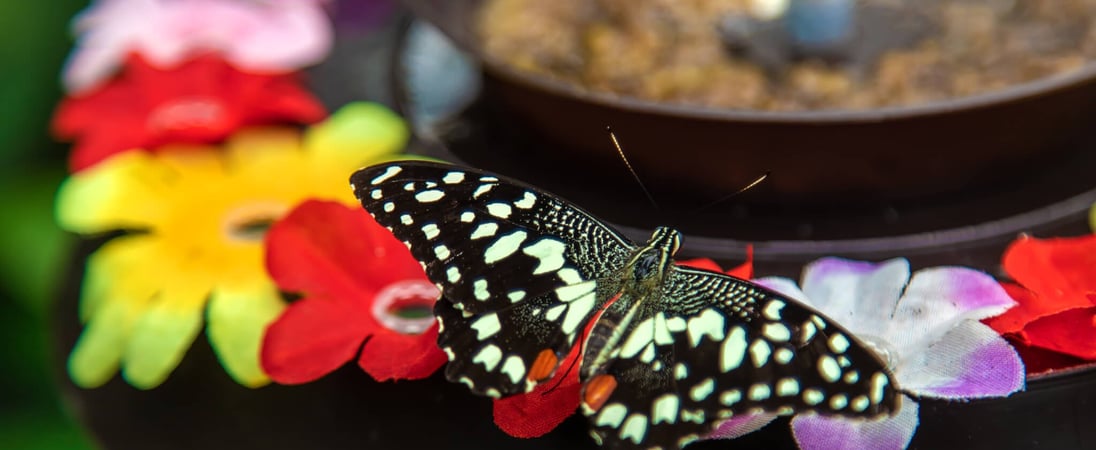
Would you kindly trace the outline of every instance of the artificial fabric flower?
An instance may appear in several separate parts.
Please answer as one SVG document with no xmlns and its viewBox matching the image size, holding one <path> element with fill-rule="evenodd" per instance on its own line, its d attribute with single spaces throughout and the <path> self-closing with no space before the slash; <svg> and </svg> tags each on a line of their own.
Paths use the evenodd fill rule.
<svg viewBox="0 0 1096 450">
<path fill-rule="evenodd" d="M 920 270 L 911 278 L 909 264 L 905 259 L 896 259 L 877 264 L 824 257 L 804 269 L 801 291 L 792 279 L 764 278 L 754 281 L 812 306 L 846 328 L 872 349 L 887 363 L 901 389 L 921 397 L 955 399 L 1006 396 L 1024 387 L 1024 367 L 1014 349 L 994 331 L 978 321 L 1004 312 L 1015 304 L 995 280 L 985 273 L 958 267 L 939 267 Z M 801 449 L 901 449 L 909 445 L 918 423 L 918 404 L 903 394 L 898 413 L 892 417 L 869 421 L 802 413 L 792 419 L 793 434 Z"/>
<path fill-rule="evenodd" d="M 1018 284 L 1004 283 L 1004 288 L 1018 303 L 1017 307 L 986 322 L 995 330 L 1018 341 L 1021 345 L 1048 350 L 1086 360 L 1096 360 L 1096 255 L 1096 234 L 1072 238 L 1038 239 L 1028 236 L 1022 236 L 1011 244 L 1004 254 L 1002 264 L 1005 271 Z M 1049 363 L 1042 358 L 1032 369 L 1041 371 L 1060 367 L 1059 363 Z"/>
<path fill-rule="evenodd" d="M 291 304 L 267 329 L 261 350 L 262 367 L 274 381 L 285 385 L 312 381 L 340 367 L 360 352 L 359 366 L 377 380 L 426 378 L 448 360 L 437 344 L 438 327 L 431 311 L 439 293 L 404 244 L 372 219 L 364 209 L 333 202 L 307 201 L 271 227 L 267 235 L 267 265 L 269 273 L 282 290 L 303 294 L 302 298 Z"/>
<path fill-rule="evenodd" d="M 579 406 L 582 388 L 578 373 L 578 367 L 574 365 L 579 357 L 580 344 L 576 344 L 559 365 L 556 371 L 550 379 L 539 384 L 530 392 L 494 400 L 493 413 L 495 423 L 501 430 L 514 437 L 525 438 L 539 437 L 551 431 L 576 411 Z M 725 272 L 729 275 L 748 280 L 753 274 L 753 249 L 751 245 L 747 250 L 747 259 L 744 263 Z M 681 265 L 719 272 L 723 272 L 718 263 L 706 258 L 677 261 Z M 592 320 L 582 334 L 588 334 L 593 324 Z"/>
<path fill-rule="evenodd" d="M 94 88 L 113 75 L 130 53 L 139 53 L 156 66 L 173 66 L 200 53 L 214 52 L 220 55 L 237 68 L 256 73 L 286 73 L 320 62 L 330 51 L 333 41 L 332 27 L 323 7 L 327 0 L 289 0 L 267 1 L 239 0 L 98 0 L 74 19 L 74 28 L 78 38 L 75 48 L 66 65 L 63 76 L 66 88 L 72 93 L 82 93 Z"/>
<path fill-rule="evenodd" d="M 259 346 L 263 330 L 285 308 L 278 291 L 264 269 L 262 241 L 265 228 L 307 198 L 329 199 L 355 204 L 346 177 L 356 168 L 369 162 L 394 158 L 409 136 L 400 118 L 376 104 L 352 104 L 304 133 L 288 128 L 254 128 L 236 133 L 221 147 L 175 147 L 155 154 L 137 151 L 121 153 L 68 179 L 60 189 L 57 208 L 58 220 L 64 228 L 87 236 L 117 230 L 137 231 L 110 240 L 90 256 L 81 295 L 81 316 L 87 323 L 69 358 L 69 375 L 81 387 L 95 387 L 107 382 L 120 367 L 125 380 L 139 388 L 155 387 L 171 374 L 205 323 L 208 338 L 228 373 L 243 386 L 259 386 L 269 381 L 258 365 Z"/>
<path fill-rule="evenodd" d="M 322 120 L 326 113 L 322 105 L 304 89 L 295 75 L 265 75 L 242 72 L 215 55 L 205 55 L 170 68 L 159 67 L 134 54 L 128 61 L 125 72 L 121 77 L 99 89 L 80 96 L 65 99 L 58 108 L 53 123 L 56 136 L 77 141 L 68 161 L 73 172 L 85 169 L 117 153 L 134 149 L 157 151 L 166 144 L 204 144 L 218 142 L 244 126 L 290 123 L 310 123 Z"/>
</svg>

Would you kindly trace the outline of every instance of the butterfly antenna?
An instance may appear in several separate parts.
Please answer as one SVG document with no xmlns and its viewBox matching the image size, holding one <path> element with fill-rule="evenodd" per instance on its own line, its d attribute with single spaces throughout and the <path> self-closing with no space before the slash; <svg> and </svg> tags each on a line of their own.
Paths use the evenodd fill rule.
<svg viewBox="0 0 1096 450">
<path fill-rule="evenodd" d="M 610 127 L 607 126 L 606 129 L 614 146 L 626 167 L 641 189 L 653 207 L 657 210 L 659 209 L 657 203 L 640 178 L 626 157 L 618 140 L 615 134 Z"/>
<path fill-rule="evenodd" d="M 771 171 L 764 173 L 756 179 L 740 189 L 732 193 L 700 207 L 694 210 L 693 212 L 701 211 L 721 203 L 743 193 L 756 186 L 765 180 L 771 175 Z"/>
</svg>

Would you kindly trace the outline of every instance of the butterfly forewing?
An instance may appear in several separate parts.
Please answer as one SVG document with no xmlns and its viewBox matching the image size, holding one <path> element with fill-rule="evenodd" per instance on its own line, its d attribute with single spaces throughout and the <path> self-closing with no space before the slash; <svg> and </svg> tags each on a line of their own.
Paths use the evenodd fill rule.
<svg viewBox="0 0 1096 450">
<path fill-rule="evenodd" d="M 606 276 L 622 265 L 633 249 L 624 239 L 583 212 L 546 193 L 475 170 L 427 162 L 405 162 L 376 166 L 358 171 L 351 180 L 358 198 L 373 217 L 407 245 L 450 304 L 436 306 L 443 328 L 438 341 L 452 361 L 445 371 L 450 379 L 468 384 L 475 392 L 494 396 L 525 392 L 533 387 L 528 375 L 538 356 L 548 349 L 560 360 L 571 349 L 581 329 L 605 299 Z"/>
<path fill-rule="evenodd" d="M 618 386 L 599 411 L 586 411 L 602 441 L 609 447 L 677 448 L 706 434 L 724 419 L 757 412 L 782 413 L 810 410 L 825 414 L 874 417 L 896 410 L 897 400 L 890 373 L 847 332 L 812 310 L 766 289 L 720 274 L 685 268 L 676 268 L 655 307 L 625 332 L 621 351 L 608 372 L 618 379 Z"/>
</svg>

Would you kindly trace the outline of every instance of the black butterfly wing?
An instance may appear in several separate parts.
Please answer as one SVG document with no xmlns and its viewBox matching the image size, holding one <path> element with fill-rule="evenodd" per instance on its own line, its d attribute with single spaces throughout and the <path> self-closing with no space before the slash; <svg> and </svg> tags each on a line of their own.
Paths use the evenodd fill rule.
<svg viewBox="0 0 1096 450">
<path fill-rule="evenodd" d="M 617 387 L 598 411 L 585 411 L 607 447 L 646 447 L 677 448 L 713 430 L 720 422 L 733 416 L 763 411 L 784 414 L 802 410 L 850 416 L 875 417 L 896 411 L 898 399 L 892 375 L 878 358 L 844 330 L 810 308 L 771 291 L 732 277 L 678 266 L 675 270 L 652 311 L 625 332 L 620 351 L 608 372 L 618 380 Z"/>
<path fill-rule="evenodd" d="M 446 301 L 434 308 L 442 326 L 438 342 L 451 360 L 445 371 L 449 380 L 467 383 L 473 391 L 493 397 L 529 391 L 536 382 L 527 376 L 538 356 L 548 349 L 561 361 L 592 316 L 615 287 L 610 275 L 625 263 L 634 246 L 584 212 L 558 198 L 513 180 L 475 170 L 437 163 L 403 161 L 374 166 L 360 170 L 350 178 L 356 195 L 368 212 L 408 246 L 415 258 L 422 262 L 429 278 L 437 284 Z"/>
</svg>

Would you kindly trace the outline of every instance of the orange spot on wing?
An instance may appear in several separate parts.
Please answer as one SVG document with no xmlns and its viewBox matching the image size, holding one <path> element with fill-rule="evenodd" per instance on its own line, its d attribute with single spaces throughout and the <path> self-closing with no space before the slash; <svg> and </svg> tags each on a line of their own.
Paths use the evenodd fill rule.
<svg viewBox="0 0 1096 450">
<path fill-rule="evenodd" d="M 600 374 L 591 379 L 586 385 L 583 401 L 591 410 L 596 411 L 602 407 L 617 386 L 617 381 L 612 375 L 604 374 Z"/>
<path fill-rule="evenodd" d="M 539 382 L 549 378 L 551 376 L 558 364 L 558 358 L 551 349 L 544 349 L 539 353 L 527 375 L 528 379 L 535 382 Z"/>
</svg>

